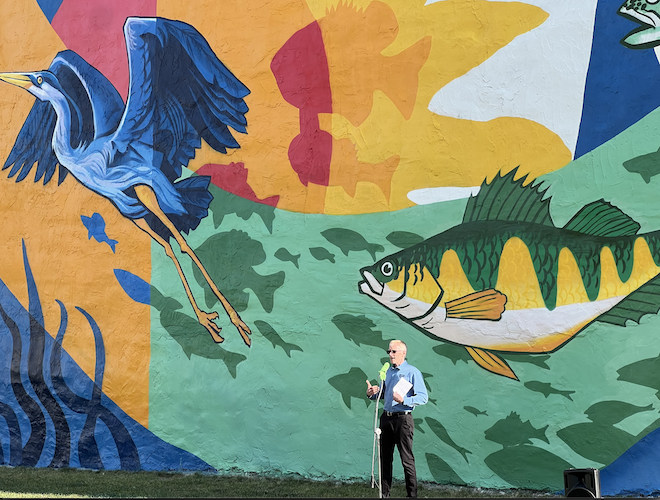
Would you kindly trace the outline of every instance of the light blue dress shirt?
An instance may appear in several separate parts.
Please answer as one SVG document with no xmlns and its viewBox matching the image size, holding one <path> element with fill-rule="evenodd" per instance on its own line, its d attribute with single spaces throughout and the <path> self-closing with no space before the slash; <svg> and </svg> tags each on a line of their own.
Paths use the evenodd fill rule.
<svg viewBox="0 0 660 500">
<path fill-rule="evenodd" d="M 412 411 L 415 406 L 426 404 L 428 400 L 428 395 L 421 372 L 416 368 L 405 361 L 395 368 L 391 367 L 387 370 L 384 385 L 384 411 L 397 412 Z M 398 403 L 393 400 L 393 388 L 398 382 L 400 378 L 404 378 L 413 385 L 403 399 L 403 403 Z M 375 395 L 370 399 L 376 399 L 379 395 Z"/>
</svg>

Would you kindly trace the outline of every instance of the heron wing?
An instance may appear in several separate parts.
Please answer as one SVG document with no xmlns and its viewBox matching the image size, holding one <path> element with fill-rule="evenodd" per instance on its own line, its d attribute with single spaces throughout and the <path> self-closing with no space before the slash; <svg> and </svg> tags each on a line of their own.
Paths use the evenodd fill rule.
<svg viewBox="0 0 660 500">
<path fill-rule="evenodd" d="M 59 53 L 52 62 L 49 70 L 55 74 L 67 95 L 68 99 L 78 106 L 82 122 L 77 131 L 79 135 L 71 140 L 88 143 L 93 140 L 115 132 L 124 111 L 124 103 L 119 93 L 108 79 L 99 71 L 71 49 Z"/>
<path fill-rule="evenodd" d="M 201 147 L 201 138 L 217 151 L 225 153 L 227 148 L 240 148 L 228 127 L 246 134 L 246 113 L 249 109 L 243 99 L 250 92 L 217 57 L 203 36 L 194 28 L 186 23 L 159 18 L 127 18 L 124 30 L 129 59 L 130 81 L 129 97 L 124 115 L 115 136 L 115 144 L 121 154 L 130 148 L 147 158 L 172 181 L 181 176 L 181 166 L 186 165 L 195 155 L 195 150 Z"/>
<path fill-rule="evenodd" d="M 99 72 L 75 52 L 68 50 L 57 54 L 48 70 L 57 77 L 71 110 L 71 147 L 74 148 L 114 131 L 117 127 L 125 105 L 121 98 L 110 82 Z M 9 156 L 3 165 L 3 170 L 11 167 L 8 178 L 16 177 L 16 183 L 24 180 L 36 164 L 35 183 L 42 179 L 44 186 L 51 180 L 57 168 L 58 160 L 52 147 L 52 139 L 57 118 L 55 111 L 50 103 L 36 100 L 21 129 Z M 68 170 L 60 164 L 58 179 L 60 185 L 66 177 Z"/>
</svg>

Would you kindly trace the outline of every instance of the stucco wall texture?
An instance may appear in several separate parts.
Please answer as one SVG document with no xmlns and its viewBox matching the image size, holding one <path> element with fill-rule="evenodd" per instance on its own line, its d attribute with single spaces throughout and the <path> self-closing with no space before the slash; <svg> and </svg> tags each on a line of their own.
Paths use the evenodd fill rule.
<svg viewBox="0 0 660 500">
<path fill-rule="evenodd" d="M 658 200 L 660 36 L 652 24 L 660 15 L 656 4 L 616 0 L 427 0 L 237 0 L 184 2 L 179 0 L 6 0 L 0 3 L 0 222 L 0 462 L 6 465 L 295 474 L 310 478 L 365 479 L 370 478 L 375 404 L 366 398 L 366 378 L 375 381 L 390 339 L 406 341 L 409 361 L 423 372 L 431 400 L 414 411 L 417 476 L 424 481 L 505 489 L 562 490 L 564 469 L 599 468 L 603 495 L 658 492 L 660 381 L 660 204 Z M 396 459 L 394 477 L 404 477 Z"/>
</svg>

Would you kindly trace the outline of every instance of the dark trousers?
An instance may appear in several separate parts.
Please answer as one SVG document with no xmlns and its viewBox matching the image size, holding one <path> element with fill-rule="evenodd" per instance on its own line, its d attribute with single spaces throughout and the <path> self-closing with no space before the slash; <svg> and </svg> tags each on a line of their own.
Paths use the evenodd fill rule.
<svg viewBox="0 0 660 500">
<path fill-rule="evenodd" d="M 400 414 L 389 417 L 384 413 L 380 417 L 381 441 L 381 472 L 382 494 L 384 498 L 389 498 L 392 481 L 392 473 L 395 444 L 399 451 L 404 471 L 406 488 L 408 497 L 417 497 L 417 482 L 413 449 L 414 422 L 412 414 Z"/>
</svg>

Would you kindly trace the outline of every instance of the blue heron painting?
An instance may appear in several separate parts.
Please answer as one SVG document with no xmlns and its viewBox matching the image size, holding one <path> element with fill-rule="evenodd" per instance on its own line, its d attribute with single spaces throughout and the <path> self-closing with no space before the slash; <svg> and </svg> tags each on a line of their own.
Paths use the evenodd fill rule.
<svg viewBox="0 0 660 500">
<path fill-rule="evenodd" d="M 37 98 L 20 131 L 3 169 L 11 168 L 8 176 L 20 182 L 36 167 L 34 181 L 51 182 L 59 164 L 58 186 L 70 172 L 81 184 L 111 201 L 121 213 L 160 244 L 173 261 L 198 320 L 207 330 L 216 343 L 223 342 L 216 320 L 219 313 L 200 310 L 185 275 L 170 243 L 172 237 L 199 269 L 245 342 L 249 347 L 251 331 L 218 288 L 183 235 L 196 228 L 204 217 L 213 198 L 208 189 L 210 178 L 195 175 L 181 180 L 182 168 L 188 164 L 202 144 L 202 139 L 216 151 L 226 154 L 226 148 L 240 148 L 228 127 L 247 134 L 245 113 L 249 110 L 243 98 L 251 92 L 218 58 L 202 35 L 193 27 L 183 22 L 158 18 L 131 18 L 126 19 L 124 31 L 129 63 L 130 87 L 126 104 L 106 77 L 70 49 L 58 53 L 47 71 L 24 73 L 0 73 L 0 80 L 22 87 Z"/>
</svg>

